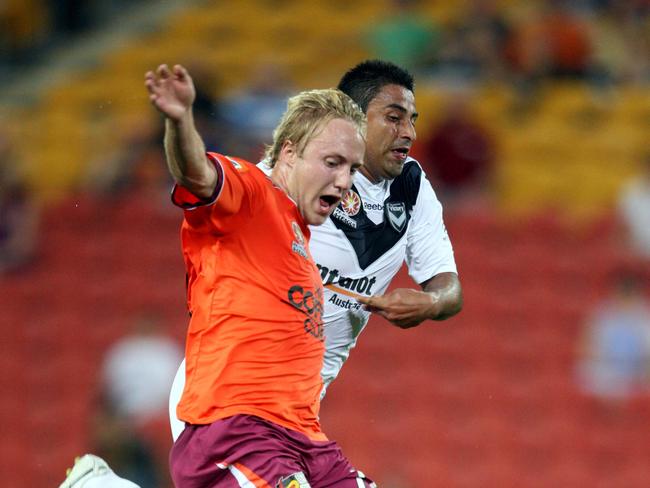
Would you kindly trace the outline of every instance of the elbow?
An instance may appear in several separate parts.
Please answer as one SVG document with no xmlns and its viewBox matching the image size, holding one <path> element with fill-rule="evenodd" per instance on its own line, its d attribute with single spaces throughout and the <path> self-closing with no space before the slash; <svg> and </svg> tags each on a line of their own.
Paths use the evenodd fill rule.
<svg viewBox="0 0 650 488">
<path fill-rule="evenodd" d="M 452 317 L 457 314 L 462 310 L 464 303 L 462 288 L 458 277 L 456 273 L 443 273 L 421 284 L 424 291 L 434 294 L 437 298 L 436 300 L 438 304 L 436 312 L 431 318 L 439 321 Z"/>
<path fill-rule="evenodd" d="M 462 291 L 459 286 L 458 290 L 451 299 L 446 302 L 446 305 L 434 319 L 440 321 L 445 320 L 454 316 L 461 312 L 464 305 L 464 301 Z"/>
<path fill-rule="evenodd" d="M 219 174 L 216 168 L 203 153 L 199 156 L 183 158 L 177 158 L 171 151 L 167 151 L 167 165 L 175 183 L 202 200 L 212 197 L 219 182 Z"/>
<path fill-rule="evenodd" d="M 210 183 L 205 181 L 199 181 L 187 178 L 174 178 L 177 185 L 182 186 L 199 199 L 204 200 L 208 200 L 214 195 L 216 187 L 214 182 Z"/>
<path fill-rule="evenodd" d="M 213 197 L 218 183 L 216 172 L 210 171 L 206 171 L 196 174 L 185 174 L 181 171 L 173 171 L 172 175 L 176 184 L 184 188 L 201 200 L 207 200 Z"/>
<path fill-rule="evenodd" d="M 464 304 L 464 300 L 463 296 L 462 291 L 459 290 L 459 292 L 456 298 L 452 303 L 450 307 L 450 313 L 449 317 L 453 316 L 459 313 L 460 313 L 463 308 Z"/>
<path fill-rule="evenodd" d="M 452 300 L 450 308 L 450 316 L 456 315 L 461 311 L 464 305 L 464 299 L 462 289 L 459 282 L 458 287 L 453 300 Z"/>
</svg>

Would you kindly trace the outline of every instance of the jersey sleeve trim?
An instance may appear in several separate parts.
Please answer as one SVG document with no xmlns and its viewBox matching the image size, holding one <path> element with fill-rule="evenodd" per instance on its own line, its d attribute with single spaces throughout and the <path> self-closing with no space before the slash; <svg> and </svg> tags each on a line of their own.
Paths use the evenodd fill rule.
<svg viewBox="0 0 650 488">
<path fill-rule="evenodd" d="M 458 274 L 453 251 L 453 247 L 444 223 L 442 206 L 424 172 L 422 170 L 419 182 L 419 189 L 407 235 L 406 261 L 410 275 L 416 283 L 421 284 L 439 274 L 449 272 Z"/>
<path fill-rule="evenodd" d="M 191 210 L 198 207 L 210 205 L 216 202 L 224 186 L 224 170 L 217 156 L 211 153 L 206 153 L 209 160 L 214 166 L 217 172 L 217 180 L 214 191 L 210 197 L 203 199 L 199 198 L 184 187 L 178 184 L 174 186 L 171 196 L 172 202 L 175 205 L 186 210 Z"/>
</svg>

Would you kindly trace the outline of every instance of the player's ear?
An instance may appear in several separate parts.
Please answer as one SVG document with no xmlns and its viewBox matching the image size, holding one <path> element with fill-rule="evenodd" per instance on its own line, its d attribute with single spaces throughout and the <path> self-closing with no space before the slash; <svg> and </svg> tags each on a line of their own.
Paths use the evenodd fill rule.
<svg viewBox="0 0 650 488">
<path fill-rule="evenodd" d="M 278 158 L 278 161 L 282 161 L 285 165 L 286 164 L 290 167 L 294 166 L 297 155 L 296 146 L 292 141 L 286 140 L 282 145 Z"/>
</svg>

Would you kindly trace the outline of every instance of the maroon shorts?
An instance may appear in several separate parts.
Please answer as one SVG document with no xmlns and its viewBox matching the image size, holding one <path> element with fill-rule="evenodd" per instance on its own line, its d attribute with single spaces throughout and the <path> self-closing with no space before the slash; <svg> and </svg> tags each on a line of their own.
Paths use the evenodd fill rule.
<svg viewBox="0 0 650 488">
<path fill-rule="evenodd" d="M 177 488 L 235 488 L 239 487 L 262 488 L 323 488 L 327 487 L 346 488 L 375 487 L 374 483 L 354 468 L 343 454 L 339 446 L 333 441 L 312 441 L 305 435 L 254 416 L 246 415 L 236 415 L 207 425 L 188 425 L 174 444 L 170 454 L 170 462 L 172 477 Z"/>
</svg>

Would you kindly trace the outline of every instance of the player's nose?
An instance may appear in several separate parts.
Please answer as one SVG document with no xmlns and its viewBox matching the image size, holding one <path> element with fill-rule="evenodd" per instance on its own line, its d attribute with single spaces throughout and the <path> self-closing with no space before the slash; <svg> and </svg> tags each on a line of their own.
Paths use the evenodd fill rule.
<svg viewBox="0 0 650 488">
<path fill-rule="evenodd" d="M 337 172 L 334 183 L 335 187 L 340 190 L 342 195 L 350 189 L 352 185 L 352 175 L 349 168 L 342 164 L 341 170 Z"/>
<path fill-rule="evenodd" d="M 410 121 L 407 121 L 404 125 L 403 123 L 402 130 L 400 136 L 405 139 L 407 139 L 412 142 L 413 141 L 415 141 L 417 136 L 416 131 L 414 124 Z"/>
</svg>

